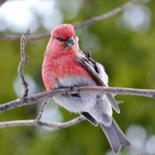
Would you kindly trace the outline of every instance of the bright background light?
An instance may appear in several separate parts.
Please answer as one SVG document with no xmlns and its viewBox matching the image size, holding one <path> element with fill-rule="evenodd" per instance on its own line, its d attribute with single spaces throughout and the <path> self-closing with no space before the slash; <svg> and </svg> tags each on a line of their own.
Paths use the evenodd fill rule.
<svg viewBox="0 0 155 155">
<path fill-rule="evenodd" d="M 123 13 L 120 21 L 123 27 L 131 31 L 141 31 L 139 32 L 147 31 L 149 29 L 151 22 L 151 15 L 150 11 L 148 7 L 143 5 L 132 5 L 130 8 L 126 9 Z"/>
<path fill-rule="evenodd" d="M 26 0 L 22 1 L 18 0 L 16 1 L 9 1 L 5 3 L 0 8 L 0 31 L 4 31 L 4 30 L 8 29 L 15 32 L 22 32 L 28 29 L 29 28 L 31 29 L 31 33 L 33 31 L 36 31 L 39 26 L 41 25 L 47 30 L 51 30 L 51 28 L 61 23 L 62 23 L 62 18 L 61 14 L 58 9 L 54 0 Z"/>
</svg>

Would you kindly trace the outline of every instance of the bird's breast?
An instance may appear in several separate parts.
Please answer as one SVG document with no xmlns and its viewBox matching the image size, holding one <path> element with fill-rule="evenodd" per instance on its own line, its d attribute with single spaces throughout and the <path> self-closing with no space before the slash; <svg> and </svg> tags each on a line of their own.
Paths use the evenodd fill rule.
<svg viewBox="0 0 155 155">
<path fill-rule="evenodd" d="M 75 56 L 71 55 L 62 55 L 58 57 L 54 56 L 45 56 L 43 63 L 42 70 L 42 74 L 43 80 L 45 85 L 48 90 L 55 88 L 55 85 L 58 81 L 58 79 L 68 79 L 73 80 L 72 77 L 82 77 L 86 79 L 91 79 L 91 77 L 90 75 L 85 68 L 84 68 L 79 64 L 77 63 L 76 58 Z"/>
</svg>

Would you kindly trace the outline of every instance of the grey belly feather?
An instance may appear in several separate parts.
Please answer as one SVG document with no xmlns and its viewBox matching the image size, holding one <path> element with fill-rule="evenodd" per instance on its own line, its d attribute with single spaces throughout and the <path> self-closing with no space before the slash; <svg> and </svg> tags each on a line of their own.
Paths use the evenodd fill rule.
<svg viewBox="0 0 155 155">
<path fill-rule="evenodd" d="M 127 138 L 120 129 L 115 121 L 112 117 L 112 109 L 111 104 L 106 95 L 102 94 L 99 92 L 76 92 L 71 94 L 67 93 L 63 93 L 55 96 L 53 96 L 53 99 L 60 105 L 72 112 L 78 113 L 85 117 L 88 121 L 95 125 L 101 124 L 100 125 L 108 140 L 113 151 L 116 153 L 120 150 L 121 146 L 128 146 L 129 142 Z M 62 88 L 84 86 L 94 86 L 96 85 L 94 81 L 81 77 L 71 77 L 73 78 L 62 79 L 58 79 L 58 84 L 55 88 Z"/>
<path fill-rule="evenodd" d="M 76 93 L 71 93 L 73 94 L 66 93 L 60 94 L 53 97 L 53 98 L 58 104 L 62 106 L 68 110 L 72 112 L 79 113 L 83 112 L 87 112 L 93 116 L 97 121 L 97 122 L 101 122 L 108 126 L 111 124 L 112 119 L 112 111 L 111 104 L 106 96 L 107 95 L 102 94 L 99 92 L 78 92 Z M 81 77 L 71 77 L 73 78 L 59 79 L 58 80 L 58 86 L 57 84 L 56 88 L 62 88 L 84 86 L 96 86 L 96 84 L 93 80 Z"/>
</svg>

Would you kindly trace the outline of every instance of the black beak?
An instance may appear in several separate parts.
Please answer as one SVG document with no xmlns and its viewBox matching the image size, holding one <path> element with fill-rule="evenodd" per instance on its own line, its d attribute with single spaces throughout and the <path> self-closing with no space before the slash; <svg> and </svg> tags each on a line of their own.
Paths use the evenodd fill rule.
<svg viewBox="0 0 155 155">
<path fill-rule="evenodd" d="M 72 47 L 76 42 L 74 37 L 70 37 L 69 39 L 65 41 L 65 43 L 68 47 Z"/>
</svg>

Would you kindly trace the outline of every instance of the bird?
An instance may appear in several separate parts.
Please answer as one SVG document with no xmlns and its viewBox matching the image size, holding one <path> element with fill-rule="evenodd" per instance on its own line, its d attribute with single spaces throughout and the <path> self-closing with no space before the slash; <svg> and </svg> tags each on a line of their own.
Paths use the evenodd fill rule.
<svg viewBox="0 0 155 155">
<path fill-rule="evenodd" d="M 70 24 L 62 24 L 53 28 L 51 32 L 51 36 L 47 45 L 44 56 L 42 67 L 42 76 L 43 80 L 46 90 L 52 90 L 64 88 L 69 88 L 89 86 L 99 86 L 108 87 L 108 76 L 105 71 L 104 66 L 97 62 L 93 59 L 88 51 L 84 51 L 80 49 L 78 42 L 79 39 L 76 35 L 74 26 Z M 129 146 L 130 144 L 128 139 L 126 135 L 122 131 L 117 124 L 112 115 L 114 110 L 118 113 L 120 113 L 120 110 L 118 106 L 118 103 L 115 99 L 113 94 L 98 92 L 91 92 L 87 91 L 79 92 L 67 93 L 61 93 L 54 96 L 52 98 L 57 104 L 63 107 L 67 110 L 71 112 L 79 114 L 91 123 L 96 126 L 100 126 L 108 140 L 112 150 L 115 153 L 119 152 L 122 146 Z"/>
</svg>

